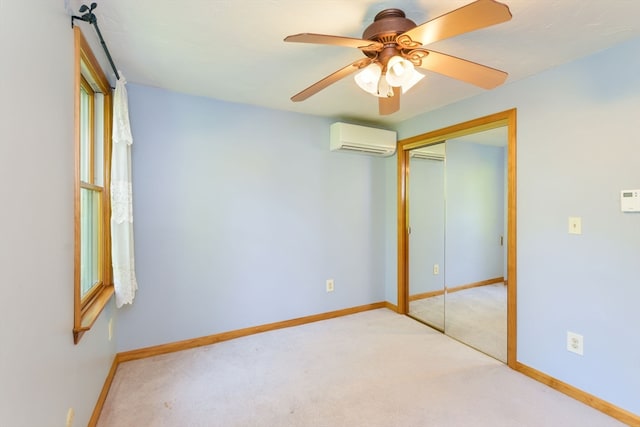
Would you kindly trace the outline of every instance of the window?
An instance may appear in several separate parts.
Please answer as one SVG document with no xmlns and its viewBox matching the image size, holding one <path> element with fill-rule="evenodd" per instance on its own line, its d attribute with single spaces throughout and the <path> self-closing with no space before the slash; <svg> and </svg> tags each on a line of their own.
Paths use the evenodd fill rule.
<svg viewBox="0 0 640 427">
<path fill-rule="evenodd" d="M 109 186 L 112 116 L 112 100 L 111 89 L 105 75 L 78 27 L 74 27 L 75 49 L 75 222 L 74 330 L 74 342 L 78 343 L 82 335 L 89 330 L 113 294 L 110 234 L 110 201 Z"/>
</svg>

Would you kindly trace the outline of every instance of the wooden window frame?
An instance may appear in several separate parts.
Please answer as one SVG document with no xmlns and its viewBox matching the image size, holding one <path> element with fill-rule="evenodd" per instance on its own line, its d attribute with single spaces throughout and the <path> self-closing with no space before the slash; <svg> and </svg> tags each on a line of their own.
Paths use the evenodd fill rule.
<svg viewBox="0 0 640 427">
<path fill-rule="evenodd" d="M 73 335 L 75 345 L 79 342 L 83 334 L 91 328 L 114 293 L 111 257 L 110 215 L 110 180 L 112 121 L 112 92 L 107 78 L 78 26 L 75 26 L 74 31 L 74 148 L 75 155 L 74 206 L 74 232 L 75 236 L 74 263 L 74 316 Z M 102 93 L 104 102 L 103 117 L 103 129 L 102 186 L 95 185 L 94 174 L 95 152 L 91 152 L 90 182 L 81 182 L 81 133 L 80 124 L 81 102 L 81 87 L 90 89 L 92 93 Z M 81 281 L 81 192 L 82 188 L 100 192 L 99 232 L 98 281 L 86 295 L 82 296 Z M 93 104 L 90 108 L 91 123 L 94 122 L 94 109 Z M 95 148 L 93 140 L 90 147 Z M 90 137 L 94 138 L 94 130 Z"/>
</svg>

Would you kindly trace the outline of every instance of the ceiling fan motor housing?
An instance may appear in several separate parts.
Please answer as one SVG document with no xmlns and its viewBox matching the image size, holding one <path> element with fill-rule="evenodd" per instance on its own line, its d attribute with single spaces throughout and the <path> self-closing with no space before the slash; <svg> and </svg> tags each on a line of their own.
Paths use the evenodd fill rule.
<svg viewBox="0 0 640 427">
<path fill-rule="evenodd" d="M 397 55 L 400 50 L 396 42 L 396 37 L 401 34 L 411 29 L 416 27 L 415 22 L 407 18 L 404 12 L 399 9 L 392 8 L 383 10 L 376 15 L 373 23 L 368 26 L 363 33 L 363 39 L 371 40 L 380 42 L 385 45 L 381 52 L 364 52 L 366 56 L 373 57 L 377 56 L 384 65 L 390 57 Z"/>
<path fill-rule="evenodd" d="M 363 39 L 379 41 L 383 43 L 394 42 L 396 36 L 409 30 L 416 27 L 416 23 L 409 19 L 408 19 L 403 11 L 399 9 L 385 9 L 377 14 L 374 19 L 374 22 L 367 27 L 363 34 Z"/>
</svg>

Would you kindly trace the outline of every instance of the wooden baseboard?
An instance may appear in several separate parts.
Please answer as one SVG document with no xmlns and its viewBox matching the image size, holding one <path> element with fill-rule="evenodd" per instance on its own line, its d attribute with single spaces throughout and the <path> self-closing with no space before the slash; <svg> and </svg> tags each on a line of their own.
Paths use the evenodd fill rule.
<svg viewBox="0 0 640 427">
<path fill-rule="evenodd" d="M 96 403 L 94 410 L 90 419 L 88 423 L 88 427 L 95 427 L 97 424 L 105 402 L 112 383 L 118 366 L 119 362 L 118 356 L 116 355 L 113 360 L 111 367 L 104 382 L 103 387 Z"/>
<path fill-rule="evenodd" d="M 485 286 L 497 283 L 501 283 L 504 282 L 504 277 L 497 277 L 495 278 L 489 279 L 477 282 L 467 284 L 453 287 L 447 287 L 446 289 L 447 293 L 451 293 L 461 291 L 467 289 L 478 287 Z"/>
<path fill-rule="evenodd" d="M 180 341 L 124 352 L 118 354 L 119 361 L 123 362 L 140 359 L 195 348 L 246 336 L 255 334 L 319 321 L 386 307 L 386 302 L 380 302 L 314 315 L 257 326 L 201 337 Z"/>
<path fill-rule="evenodd" d="M 516 362 L 514 369 L 519 372 L 553 388 L 610 416 L 617 419 L 626 424 L 633 427 L 640 427 L 640 416 L 625 410 L 577 388 L 519 362 Z"/>
<path fill-rule="evenodd" d="M 399 313 L 398 306 L 387 301 L 385 301 L 384 304 L 385 308 L 386 308 L 397 313 Z"/>
<path fill-rule="evenodd" d="M 467 289 L 499 283 L 505 282 L 503 277 L 494 278 L 485 280 L 471 283 L 454 287 L 446 287 L 446 292 L 451 293 Z M 443 290 L 439 290 L 416 294 L 410 295 L 409 297 L 409 301 L 412 301 L 429 298 L 436 296 L 443 295 L 445 291 L 443 288 Z"/>
<path fill-rule="evenodd" d="M 444 289 L 440 290 L 439 290 L 422 293 L 410 295 L 409 300 L 410 302 L 418 300 L 423 299 L 429 298 L 441 295 L 445 294 L 444 293 Z"/>
</svg>

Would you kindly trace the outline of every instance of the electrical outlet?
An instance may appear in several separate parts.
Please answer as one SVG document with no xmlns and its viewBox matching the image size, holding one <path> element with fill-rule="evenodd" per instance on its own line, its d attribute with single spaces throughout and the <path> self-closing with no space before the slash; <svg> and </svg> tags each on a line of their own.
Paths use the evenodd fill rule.
<svg viewBox="0 0 640 427">
<path fill-rule="evenodd" d="M 574 353 L 578 354 L 582 356 L 584 351 L 584 343 L 583 336 L 579 334 L 568 331 L 567 334 L 567 350 Z"/>
<path fill-rule="evenodd" d="M 113 318 L 110 318 L 109 322 L 108 323 L 108 340 L 111 341 L 113 336 Z"/>
<path fill-rule="evenodd" d="M 329 279 L 327 280 L 326 281 L 326 292 L 333 292 L 334 290 L 334 281 L 333 279 Z"/>
<path fill-rule="evenodd" d="M 582 234 L 581 227 L 581 217 L 569 217 L 569 234 L 578 234 L 578 235 Z"/>
<path fill-rule="evenodd" d="M 434 264 L 433 267 L 433 275 L 438 275 L 439 273 L 439 264 Z"/>
<path fill-rule="evenodd" d="M 73 408 L 69 408 L 67 415 L 66 422 L 66 427 L 72 427 L 74 419 L 74 410 Z"/>
</svg>

